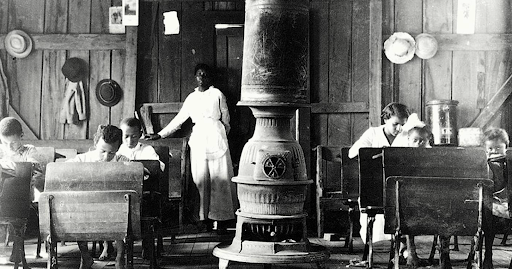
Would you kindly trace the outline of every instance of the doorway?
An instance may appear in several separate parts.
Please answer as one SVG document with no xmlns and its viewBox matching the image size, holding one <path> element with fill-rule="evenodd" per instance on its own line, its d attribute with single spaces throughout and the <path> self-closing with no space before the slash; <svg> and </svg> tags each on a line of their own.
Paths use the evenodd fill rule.
<svg viewBox="0 0 512 269">
<path fill-rule="evenodd" d="M 252 137 L 254 131 L 255 119 L 248 107 L 236 106 L 237 102 L 240 101 L 241 87 L 241 81 L 243 57 L 243 24 L 215 24 L 216 34 L 216 54 L 217 84 L 219 88 L 226 96 L 231 118 L 230 124 L 232 129 L 228 135 L 229 146 L 236 176 L 238 173 L 238 166 L 242 150 L 248 139 Z"/>
</svg>

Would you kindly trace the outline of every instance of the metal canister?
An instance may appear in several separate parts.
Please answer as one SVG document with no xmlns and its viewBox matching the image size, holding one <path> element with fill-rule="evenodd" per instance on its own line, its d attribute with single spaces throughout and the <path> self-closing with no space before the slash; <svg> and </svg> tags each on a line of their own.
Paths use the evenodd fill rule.
<svg viewBox="0 0 512 269">
<path fill-rule="evenodd" d="M 242 74 L 241 99 L 240 104 L 245 105 L 256 104 L 260 102 L 306 104 L 307 100 L 307 89 L 309 49 L 309 0 L 247 0 L 246 5 L 244 37 L 244 52 Z"/>
<path fill-rule="evenodd" d="M 434 145 L 451 145 L 456 146 L 458 145 L 457 138 L 458 129 L 457 126 L 457 107 L 458 101 L 454 100 L 433 100 L 426 103 L 426 120 L 427 124 L 431 127 L 432 132 L 434 141 Z"/>
</svg>

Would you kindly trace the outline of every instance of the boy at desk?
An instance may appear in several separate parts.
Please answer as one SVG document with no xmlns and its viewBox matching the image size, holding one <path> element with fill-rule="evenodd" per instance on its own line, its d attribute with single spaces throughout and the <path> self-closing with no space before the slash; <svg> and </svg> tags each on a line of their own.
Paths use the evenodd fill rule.
<svg viewBox="0 0 512 269">
<path fill-rule="evenodd" d="M 21 140 L 23 136 L 23 132 L 21 124 L 15 117 L 4 117 L 0 122 L 1 160 L 0 164 L 3 170 L 15 170 L 15 162 L 29 162 L 33 163 L 33 174 L 30 186 L 31 184 L 30 201 L 37 201 L 38 195 L 36 195 L 44 189 L 44 175 L 38 160 L 38 154 L 36 148 L 32 145 L 24 145 Z M 10 262 L 20 261 L 22 257 L 15 255 L 15 251 L 20 243 L 17 239 L 13 243 L 13 251 L 10 257 Z"/>
<path fill-rule="evenodd" d="M 82 154 L 78 154 L 75 158 L 68 160 L 68 162 L 127 162 L 130 160 L 126 156 L 115 154 L 117 153 L 122 142 L 122 131 L 114 125 L 100 125 L 94 137 L 94 150 Z M 78 245 L 81 255 L 80 269 L 90 269 L 94 261 L 88 250 L 87 242 L 79 240 Z M 124 269 L 124 242 L 121 240 L 117 240 L 116 243 L 117 248 L 116 269 Z"/>
<path fill-rule="evenodd" d="M 120 128 L 123 133 L 122 139 L 124 143 L 121 145 L 117 154 L 125 156 L 131 160 L 158 160 L 160 163 L 160 169 L 163 171 L 165 168 L 165 164 L 161 162 L 159 156 L 151 145 L 144 144 L 139 141 L 142 136 L 142 131 L 141 122 L 136 118 L 126 118 L 121 121 Z"/>
<path fill-rule="evenodd" d="M 508 193 L 506 188 L 508 183 L 506 165 L 506 152 L 509 142 L 509 138 L 507 133 L 504 129 L 495 128 L 484 131 L 484 145 L 487 155 L 489 167 L 492 173 L 494 183 L 493 202 L 492 215 L 503 218 L 510 218 L 509 200 Z"/>
<path fill-rule="evenodd" d="M 160 164 L 160 170 L 164 172 L 165 164 L 161 161 L 159 156 L 151 145 L 144 144 L 139 141 L 142 136 L 142 129 L 141 122 L 136 118 L 131 118 L 126 118 L 121 121 L 120 126 L 123 134 L 122 138 L 123 142 L 118 151 L 117 154 L 126 156 L 129 160 L 158 160 Z M 150 242 L 148 238 L 144 238 L 142 243 L 143 247 L 143 257 L 148 258 L 147 256 L 148 250 L 150 246 Z M 107 256 L 107 248 L 104 248 L 103 252 L 100 256 L 100 259 Z"/>
</svg>

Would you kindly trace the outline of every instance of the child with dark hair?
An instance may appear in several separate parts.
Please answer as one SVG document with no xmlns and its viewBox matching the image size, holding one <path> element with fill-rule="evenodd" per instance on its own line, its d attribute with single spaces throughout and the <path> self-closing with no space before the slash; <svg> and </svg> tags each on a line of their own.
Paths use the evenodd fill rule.
<svg viewBox="0 0 512 269">
<path fill-rule="evenodd" d="M 67 161 L 70 162 L 126 162 L 130 161 L 126 156 L 116 154 L 122 142 L 122 132 L 118 127 L 111 125 L 100 125 L 94 137 L 94 149 L 85 153 L 79 154 L 74 158 Z M 78 245 L 81 255 L 81 260 L 80 269 L 90 269 L 93 263 L 93 259 L 88 250 L 87 242 L 79 240 Z M 117 240 L 116 243 L 117 250 L 116 265 L 116 269 L 124 269 L 124 242 L 121 240 Z"/>
<path fill-rule="evenodd" d="M 35 165 L 34 169 L 35 173 L 31 182 L 33 191 L 35 189 L 42 191 L 44 187 L 44 176 L 40 164 L 39 155 L 36 148 L 32 145 L 22 143 L 21 139 L 23 136 L 23 132 L 21 124 L 15 117 L 7 117 L 0 120 L 0 127 L 1 155 L 2 160 L 14 162 L 31 162 Z"/>
<path fill-rule="evenodd" d="M 142 135 L 142 128 L 140 120 L 131 116 L 130 118 L 126 118 L 121 121 L 120 126 L 123 134 L 122 137 L 123 142 L 118 151 L 117 154 L 126 156 L 129 160 L 159 160 L 161 172 L 166 168 L 164 163 L 160 161 L 160 157 L 159 156 L 151 145 L 144 144 L 139 141 Z M 148 258 L 147 251 L 151 247 L 150 238 L 144 238 L 142 243 L 143 247 L 143 258 Z M 99 258 L 101 260 L 105 259 L 109 255 L 106 247 L 103 251 Z"/>
<path fill-rule="evenodd" d="M 151 145 L 144 144 L 139 141 L 142 135 L 142 128 L 140 120 L 132 117 L 123 119 L 120 124 L 120 128 L 122 131 L 122 138 L 123 142 L 119 149 L 117 154 L 125 156 L 131 160 L 160 160 L 160 167 L 162 171 L 165 169 L 165 164 L 161 162 L 159 156 Z"/>
<path fill-rule="evenodd" d="M 381 117 L 385 123 L 377 127 L 371 127 L 366 131 L 363 134 L 353 145 L 350 149 L 348 154 L 349 158 L 355 158 L 359 153 L 359 149 L 365 147 L 376 147 L 374 148 L 387 147 L 401 145 L 405 145 L 408 136 L 402 132 L 402 127 L 407 121 L 410 113 L 406 105 L 398 103 L 390 103 L 382 110 Z"/>
<path fill-rule="evenodd" d="M 505 218 L 510 218 L 512 215 L 509 206 L 509 197 L 508 193 L 512 190 L 507 190 L 508 179 L 507 176 L 506 150 L 509 143 L 509 136 L 505 130 L 498 128 L 493 128 L 484 132 L 483 137 L 483 142 L 487 155 L 489 168 L 492 172 L 492 178 L 494 182 L 493 205 L 492 214 L 498 217 Z"/>
<path fill-rule="evenodd" d="M 38 193 L 43 191 L 44 187 L 44 175 L 41 167 L 37 150 L 33 145 L 23 144 L 21 140 L 23 136 L 22 124 L 15 117 L 7 117 L 0 120 L 0 127 L 1 155 L 0 165 L 3 170 L 12 170 L 16 167 L 15 162 L 29 162 L 33 163 L 33 173 L 31 183 L 31 198 L 30 196 L 31 201 L 36 201 L 38 197 Z M 16 239 L 13 243 L 13 251 L 10 258 L 11 262 L 20 261 L 22 257 L 19 257 L 14 250 L 17 249 L 19 244 L 23 244 L 23 241 L 19 242 Z"/>
</svg>

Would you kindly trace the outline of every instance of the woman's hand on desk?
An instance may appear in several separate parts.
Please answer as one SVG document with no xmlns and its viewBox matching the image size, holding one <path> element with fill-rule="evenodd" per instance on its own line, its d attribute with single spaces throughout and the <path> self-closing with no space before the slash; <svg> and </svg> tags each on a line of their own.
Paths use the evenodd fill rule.
<svg viewBox="0 0 512 269">
<path fill-rule="evenodd" d="M 157 140 L 161 138 L 162 137 L 158 134 L 151 134 L 147 135 L 143 138 L 146 140 Z"/>
</svg>

